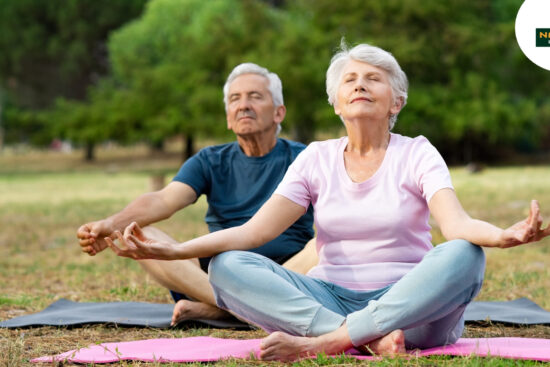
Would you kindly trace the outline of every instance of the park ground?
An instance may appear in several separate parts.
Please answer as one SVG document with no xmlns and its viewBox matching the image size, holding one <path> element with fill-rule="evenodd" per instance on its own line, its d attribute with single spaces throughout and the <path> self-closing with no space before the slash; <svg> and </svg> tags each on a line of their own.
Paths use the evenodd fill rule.
<svg viewBox="0 0 550 367">
<path fill-rule="evenodd" d="M 0 321 L 38 311 L 61 298 L 84 302 L 126 301 L 171 302 L 169 295 L 144 274 L 134 261 L 115 257 L 109 250 L 92 258 L 81 253 L 75 237 L 76 229 L 83 223 L 104 217 L 120 209 L 138 194 L 151 190 L 154 175 L 164 177 L 166 183 L 179 167 L 181 156 L 175 152 L 152 156 L 144 147 L 100 149 L 96 163 L 83 163 L 79 153 L 5 151 L 0 157 Z M 538 198 L 546 224 L 550 218 L 550 170 L 548 165 L 533 165 L 488 167 L 475 174 L 462 167 L 452 167 L 451 172 L 456 191 L 466 210 L 473 216 L 501 226 L 508 226 L 526 217 L 531 198 Z M 29 359 L 44 355 L 57 353 L 101 342 L 124 341 L 152 338 L 171 338 L 204 335 L 225 338 L 258 338 L 266 335 L 261 331 L 244 331 L 205 329 L 146 329 L 95 325 L 72 329 L 44 327 L 28 329 L 0 330 L 0 366 L 29 365 Z M 550 311 L 550 239 L 539 243 L 506 250 L 487 249 L 487 271 L 484 285 L 476 300 L 510 300 L 527 297 Z M 208 232 L 203 220 L 206 203 L 203 197 L 198 203 L 157 226 L 182 241 Z M 550 326 L 510 326 L 487 322 L 467 325 L 464 337 L 491 337 L 514 336 L 550 338 Z M 533 362 L 471 357 L 459 358 L 432 357 L 410 360 L 401 359 L 380 361 L 378 365 L 461 365 L 466 366 L 537 365 Z M 298 362 L 296 366 L 353 365 L 360 362 L 342 356 L 333 360 L 320 356 L 312 360 Z M 433 222 L 433 243 L 444 240 Z M 243 365 L 243 361 L 217 362 L 221 366 Z M 248 365 L 283 365 L 249 360 Z M 152 365 L 138 362 L 122 362 L 122 365 Z"/>
</svg>

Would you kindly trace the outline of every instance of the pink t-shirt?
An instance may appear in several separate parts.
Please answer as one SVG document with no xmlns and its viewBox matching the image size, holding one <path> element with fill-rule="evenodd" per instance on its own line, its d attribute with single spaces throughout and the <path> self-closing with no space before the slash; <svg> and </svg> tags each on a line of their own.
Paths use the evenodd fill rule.
<svg viewBox="0 0 550 367">
<path fill-rule="evenodd" d="M 417 264 L 432 247 L 427 202 L 441 188 L 453 188 L 447 166 L 438 151 L 422 136 L 411 138 L 392 133 L 388 147 L 382 164 L 372 177 L 361 183 L 354 183 L 347 174 L 344 164 L 344 150 L 349 142 L 347 137 L 310 144 L 291 165 L 275 192 L 306 208 L 310 203 L 314 206 L 315 223 L 317 234 L 317 249 L 320 261 L 307 275 L 329 281 L 347 288 L 357 290 L 368 290 L 377 289 L 397 281 Z"/>
</svg>

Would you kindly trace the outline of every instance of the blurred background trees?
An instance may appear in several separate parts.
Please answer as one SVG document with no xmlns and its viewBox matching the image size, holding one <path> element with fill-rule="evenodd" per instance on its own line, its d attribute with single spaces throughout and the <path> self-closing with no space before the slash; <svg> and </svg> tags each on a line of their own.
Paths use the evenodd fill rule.
<svg viewBox="0 0 550 367">
<path fill-rule="evenodd" d="M 24 142 L 38 146 L 49 144 L 53 138 L 66 139 L 83 147 L 87 159 L 94 159 L 94 146 L 106 140 L 124 144 L 146 142 L 154 149 L 161 150 L 168 137 L 181 136 L 187 142 L 183 157 L 192 155 L 195 138 L 204 136 L 231 139 L 225 128 L 222 87 L 228 72 L 239 63 L 249 61 L 265 66 L 281 76 L 288 113 L 282 127 L 291 137 L 307 143 L 321 133 L 335 136 L 342 124 L 326 101 L 325 73 L 331 57 L 343 38 L 352 45 L 365 42 L 387 49 L 396 56 L 410 80 L 409 100 L 393 130 L 408 135 L 426 135 L 450 163 L 503 161 L 518 154 L 533 154 L 550 148 L 550 73 L 531 63 L 521 52 L 515 40 L 514 21 L 522 0 L 423 0 L 349 1 L 317 0 L 271 1 L 251 0 L 0 0 L 0 127 L 6 143 Z"/>
</svg>

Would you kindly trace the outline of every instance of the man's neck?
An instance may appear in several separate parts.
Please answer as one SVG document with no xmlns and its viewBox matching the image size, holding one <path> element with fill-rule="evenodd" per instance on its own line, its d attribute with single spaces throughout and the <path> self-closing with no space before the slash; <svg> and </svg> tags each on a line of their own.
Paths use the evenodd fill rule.
<svg viewBox="0 0 550 367">
<path fill-rule="evenodd" d="M 240 147 L 245 155 L 251 157 L 260 157 L 265 155 L 269 153 L 275 146 L 277 142 L 277 137 L 273 134 L 252 134 L 250 135 L 237 135 L 237 140 Z"/>
</svg>

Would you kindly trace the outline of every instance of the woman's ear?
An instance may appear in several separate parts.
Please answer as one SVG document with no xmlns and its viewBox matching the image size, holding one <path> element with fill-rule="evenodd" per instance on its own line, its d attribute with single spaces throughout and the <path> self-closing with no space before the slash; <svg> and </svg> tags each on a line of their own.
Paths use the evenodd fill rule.
<svg viewBox="0 0 550 367">
<path fill-rule="evenodd" d="M 335 103 L 333 105 L 334 110 L 336 115 L 340 116 L 341 111 L 339 107 L 338 106 L 337 102 L 335 100 Z"/>
<path fill-rule="evenodd" d="M 396 98 L 393 105 L 390 109 L 390 114 L 393 115 L 399 113 L 403 106 L 404 102 L 404 101 L 403 97 L 399 97 L 397 98 Z"/>
</svg>

